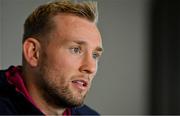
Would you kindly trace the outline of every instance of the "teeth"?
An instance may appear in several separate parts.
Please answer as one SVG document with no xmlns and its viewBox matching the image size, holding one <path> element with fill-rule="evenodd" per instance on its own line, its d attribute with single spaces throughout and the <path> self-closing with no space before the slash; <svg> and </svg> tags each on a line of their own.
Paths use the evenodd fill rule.
<svg viewBox="0 0 180 116">
<path fill-rule="evenodd" d="M 76 80 L 78 81 L 74 81 L 72 82 L 77 83 L 83 86 L 87 86 L 86 85 L 83 81 L 78 80 L 80 81 Z"/>
<path fill-rule="evenodd" d="M 77 83 L 82 85 L 85 84 L 81 81 L 76 81 Z"/>
</svg>

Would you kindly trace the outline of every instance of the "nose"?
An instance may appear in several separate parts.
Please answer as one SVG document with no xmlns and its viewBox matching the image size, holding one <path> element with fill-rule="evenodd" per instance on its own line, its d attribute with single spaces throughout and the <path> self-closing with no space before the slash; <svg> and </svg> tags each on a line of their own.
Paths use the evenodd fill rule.
<svg viewBox="0 0 180 116">
<path fill-rule="evenodd" d="M 80 72 L 81 72 L 89 74 L 91 74 L 95 75 L 97 71 L 97 61 L 94 59 L 93 59 L 92 55 L 88 55 L 84 56 L 84 57 L 81 64 L 80 69 L 79 68 Z"/>
</svg>

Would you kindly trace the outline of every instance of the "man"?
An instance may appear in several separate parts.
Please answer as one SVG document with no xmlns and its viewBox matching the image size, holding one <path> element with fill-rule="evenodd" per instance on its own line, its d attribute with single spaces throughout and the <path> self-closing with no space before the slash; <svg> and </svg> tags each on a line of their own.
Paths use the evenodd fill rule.
<svg viewBox="0 0 180 116">
<path fill-rule="evenodd" d="M 12 66 L 8 69 L 0 72 L 0 114 L 17 114 L 56 115 L 98 115 L 98 113 L 82 103 L 91 85 L 91 83 L 96 73 L 99 59 L 102 53 L 102 45 L 101 36 L 96 25 L 97 19 L 97 15 L 96 4 L 93 2 L 75 3 L 65 0 L 63 1 L 55 1 L 38 7 L 26 20 L 24 25 L 23 46 L 23 66 Z"/>
</svg>

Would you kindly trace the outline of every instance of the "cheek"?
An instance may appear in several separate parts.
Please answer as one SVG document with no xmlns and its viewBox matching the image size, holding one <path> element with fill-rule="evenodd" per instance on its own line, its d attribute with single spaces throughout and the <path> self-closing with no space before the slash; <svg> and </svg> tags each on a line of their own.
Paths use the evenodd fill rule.
<svg viewBox="0 0 180 116">
<path fill-rule="evenodd" d="M 60 86 L 64 86 L 68 84 L 67 83 L 72 79 L 70 78 L 74 76 L 73 75 L 77 73 L 77 64 L 76 64 L 77 62 L 67 57 L 57 56 L 56 57 L 52 57 L 48 60 L 49 68 L 48 70 L 49 74 L 48 72 L 49 77 L 52 77 L 50 78 L 52 79 L 48 80 L 58 87 Z"/>
<path fill-rule="evenodd" d="M 61 70 L 65 72 L 70 71 L 77 70 L 79 66 L 78 60 L 77 60 L 74 58 L 69 56 L 63 55 L 65 56 L 59 55 L 54 56 L 56 57 L 51 57 L 50 64 L 52 64 L 54 68 Z"/>
<path fill-rule="evenodd" d="M 57 73 L 61 73 L 61 74 L 63 73 L 64 75 L 68 75 L 72 73 L 76 73 L 78 70 L 80 66 L 80 58 L 71 54 L 70 52 L 69 54 L 69 51 L 63 48 L 59 49 L 55 48 L 57 49 L 54 48 L 53 50 L 48 49 L 48 51 L 47 51 L 45 56 L 47 56 L 43 58 L 48 60 L 45 60 L 48 62 L 48 66 Z"/>
</svg>

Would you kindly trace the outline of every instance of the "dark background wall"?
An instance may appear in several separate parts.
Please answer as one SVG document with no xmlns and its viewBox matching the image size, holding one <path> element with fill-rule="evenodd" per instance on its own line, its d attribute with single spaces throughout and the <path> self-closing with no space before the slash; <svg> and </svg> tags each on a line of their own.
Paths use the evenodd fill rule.
<svg viewBox="0 0 180 116">
<path fill-rule="evenodd" d="M 151 114 L 180 114 L 180 8 L 180 4 L 177 0 L 173 1 L 169 0 L 152 0 L 151 15 L 151 27 L 150 25 L 151 31 L 150 50 L 151 50 L 150 54 L 151 58 L 151 69 L 150 74 L 151 80 L 150 93 L 151 97 L 150 102 L 151 100 L 150 108 Z"/>
<path fill-rule="evenodd" d="M 0 0 L 0 67 L 1 69 L 2 61 L 2 1 Z"/>
</svg>

